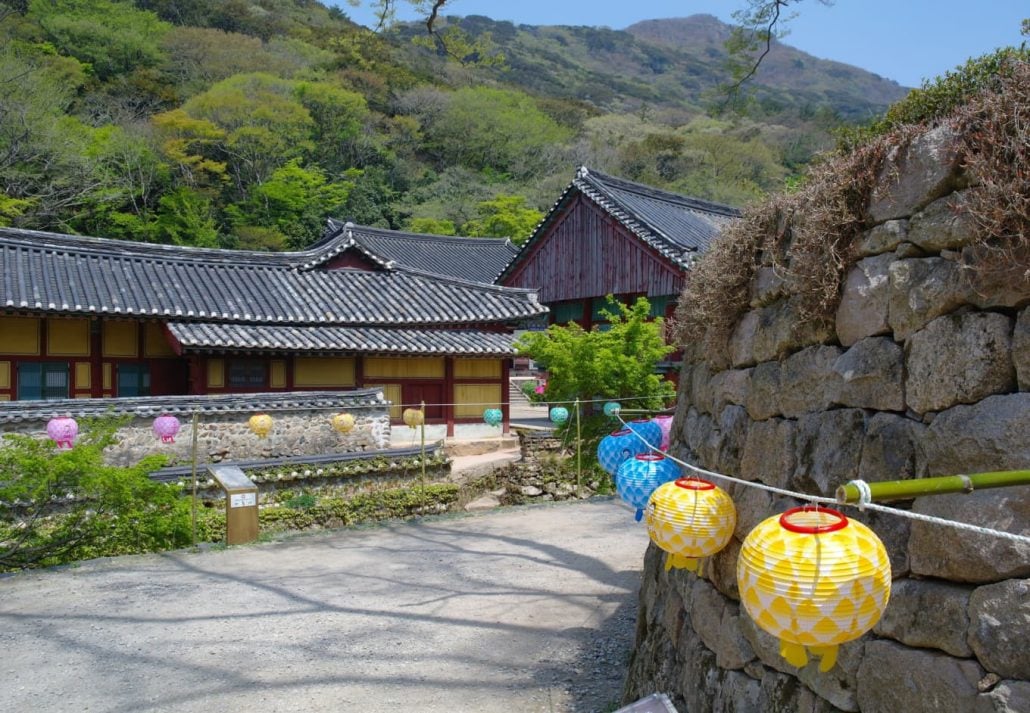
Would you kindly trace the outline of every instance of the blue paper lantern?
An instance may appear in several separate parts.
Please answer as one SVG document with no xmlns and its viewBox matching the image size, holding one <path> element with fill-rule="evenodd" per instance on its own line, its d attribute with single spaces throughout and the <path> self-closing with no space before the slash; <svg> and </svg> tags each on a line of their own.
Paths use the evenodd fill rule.
<svg viewBox="0 0 1030 713">
<path fill-rule="evenodd" d="M 565 423 L 569 417 L 568 409 L 561 407 L 554 407 L 550 409 L 549 416 L 552 422 L 558 425 Z"/>
<path fill-rule="evenodd" d="M 648 448 L 644 442 L 628 429 L 621 429 L 613 432 L 603 438 L 598 445 L 597 454 L 598 462 L 606 472 L 614 476 L 622 463 L 628 459 L 638 454 L 647 452 Z"/>
<path fill-rule="evenodd" d="M 485 410 L 483 416 L 485 423 L 491 426 L 497 426 L 503 421 L 503 414 L 501 409 L 491 408 Z"/>
<path fill-rule="evenodd" d="M 617 492 L 622 500 L 636 509 L 635 520 L 640 521 L 651 494 L 662 484 L 677 479 L 680 475 L 679 469 L 674 462 L 657 453 L 638 454 L 622 463 L 617 470 L 615 479 Z"/>
<path fill-rule="evenodd" d="M 606 402 L 603 408 L 603 412 L 606 417 L 613 419 L 617 417 L 621 411 L 621 405 L 616 402 Z"/>
<path fill-rule="evenodd" d="M 626 424 L 627 428 L 634 432 L 648 443 L 653 449 L 659 449 L 662 442 L 662 430 L 659 424 L 649 419 L 636 419 Z"/>
</svg>

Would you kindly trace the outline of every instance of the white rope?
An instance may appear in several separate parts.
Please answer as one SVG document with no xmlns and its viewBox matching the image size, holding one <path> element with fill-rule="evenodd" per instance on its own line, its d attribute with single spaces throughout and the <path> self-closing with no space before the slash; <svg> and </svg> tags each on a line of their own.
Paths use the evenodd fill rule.
<svg viewBox="0 0 1030 713">
<path fill-rule="evenodd" d="M 1013 533 L 909 511 L 877 504 L 866 501 L 864 508 L 870 510 L 938 525 L 945 526 L 1016 542 L 1030 547 L 1030 537 Z M 841 503 L 835 499 L 787 490 L 766 485 L 760 482 L 744 480 L 695 466 L 667 453 L 662 453 L 670 460 L 696 473 L 715 478 L 805 501 L 837 507 L 844 505 L 855 506 L 855 504 Z M 635 432 L 635 436 L 644 443 L 649 450 L 661 452 Z M 624 426 L 629 426 L 622 418 L 618 417 Z M 860 499 L 859 510 L 863 510 Z"/>
<path fill-rule="evenodd" d="M 860 511 L 864 511 L 868 505 L 872 502 L 872 492 L 868 483 L 860 479 L 849 481 L 849 484 L 854 485 L 859 494 L 859 498 L 857 506 Z"/>
</svg>

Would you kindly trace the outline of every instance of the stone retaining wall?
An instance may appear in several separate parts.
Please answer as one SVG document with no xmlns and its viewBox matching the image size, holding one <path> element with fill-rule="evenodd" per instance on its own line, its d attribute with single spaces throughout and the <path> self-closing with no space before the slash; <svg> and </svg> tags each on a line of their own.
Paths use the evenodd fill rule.
<svg viewBox="0 0 1030 713">
<path fill-rule="evenodd" d="M 47 421 L 57 415 L 70 415 L 78 419 L 112 414 L 131 417 L 129 423 L 117 432 L 119 442 L 104 453 L 113 465 L 129 465 L 148 455 L 159 453 L 167 456 L 171 465 L 189 463 L 191 458 L 191 413 L 198 412 L 198 462 L 206 463 L 386 449 L 390 441 L 389 405 L 377 389 L 351 392 L 309 392 L 181 397 L 177 396 L 128 399 L 90 399 L 40 402 L 13 402 L 0 408 L 0 433 L 21 433 L 45 436 Z M 152 433 L 153 418 L 163 413 L 174 414 L 182 423 L 174 443 L 163 443 Z M 273 431 L 262 440 L 249 430 L 247 423 L 250 415 L 268 412 L 274 419 Z M 344 410 L 355 417 L 355 427 L 347 434 L 338 433 L 330 425 L 331 416 Z"/>
<path fill-rule="evenodd" d="M 721 360 L 687 359 L 682 374 L 672 452 L 706 468 L 792 490 L 831 496 L 836 486 L 855 478 L 873 481 L 1030 467 L 1030 294 L 1026 283 L 990 282 L 976 276 L 969 217 L 961 212 L 966 183 L 949 129 L 939 127 L 893 157 L 869 206 L 874 225 L 861 236 L 858 262 L 847 275 L 834 325 L 824 329 L 797 329 L 795 299 L 769 260 L 752 281 L 751 309 L 738 322 Z M 797 503 L 751 488 L 729 487 L 739 516 L 731 546 L 711 559 L 706 580 L 681 570 L 664 571 L 662 553 L 652 545 L 646 556 L 636 647 L 626 690 L 627 703 L 657 690 L 671 694 L 681 713 L 716 711 L 977 711 L 1030 711 L 1030 547 L 892 516 L 847 512 L 875 529 L 890 553 L 894 579 L 890 606 L 872 633 L 842 647 L 837 667 L 823 675 L 812 664 L 797 670 L 779 656 L 777 641 L 754 626 L 739 604 L 734 572 L 741 541 L 756 523 Z M 906 505 L 914 511 L 1030 535 L 1030 486 L 917 499 Z"/>
</svg>

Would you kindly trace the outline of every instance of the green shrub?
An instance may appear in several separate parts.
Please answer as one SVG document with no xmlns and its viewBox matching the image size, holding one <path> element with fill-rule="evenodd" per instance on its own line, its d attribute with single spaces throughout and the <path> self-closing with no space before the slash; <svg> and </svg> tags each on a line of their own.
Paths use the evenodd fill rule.
<svg viewBox="0 0 1030 713">
<path fill-rule="evenodd" d="M 115 442 L 114 432 L 125 419 L 84 419 L 82 436 L 72 449 L 56 452 L 51 441 L 17 434 L 5 435 L 0 444 L 0 569 L 6 570 L 55 565 L 93 557 L 156 551 L 190 544 L 190 504 L 180 497 L 180 487 L 151 481 L 147 474 L 163 464 L 163 455 L 145 458 L 131 468 L 105 465 L 102 450 Z"/>
</svg>

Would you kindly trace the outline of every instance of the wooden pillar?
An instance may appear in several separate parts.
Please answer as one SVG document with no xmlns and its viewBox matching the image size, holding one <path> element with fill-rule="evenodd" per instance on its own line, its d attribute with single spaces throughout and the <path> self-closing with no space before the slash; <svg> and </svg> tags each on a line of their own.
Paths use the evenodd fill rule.
<svg viewBox="0 0 1030 713">
<path fill-rule="evenodd" d="M 90 394 L 92 398 L 101 398 L 103 394 L 103 385 L 102 381 L 103 373 L 102 321 L 98 318 L 92 318 L 90 322 L 90 363 L 91 367 Z"/>
<path fill-rule="evenodd" d="M 503 434 L 507 435 L 510 434 L 510 388 L 509 373 L 512 360 L 509 358 L 501 360 L 502 364 L 502 389 L 501 394 L 502 398 L 502 402 L 501 406 L 502 412 Z"/>
<path fill-rule="evenodd" d="M 454 381 L 454 358 L 449 356 L 445 358 L 444 391 L 443 400 L 444 402 L 443 413 L 446 424 L 446 437 L 454 437 L 455 433 L 455 414 L 454 398 L 455 394 Z"/>
<path fill-rule="evenodd" d="M 191 355 L 188 360 L 188 393 L 191 395 L 200 395 L 206 393 L 206 379 L 205 362 L 202 357 L 195 355 Z"/>
<path fill-rule="evenodd" d="M 355 388 L 360 389 L 364 388 L 364 354 L 356 354 L 354 358 L 355 360 L 355 378 L 354 380 Z"/>
</svg>

